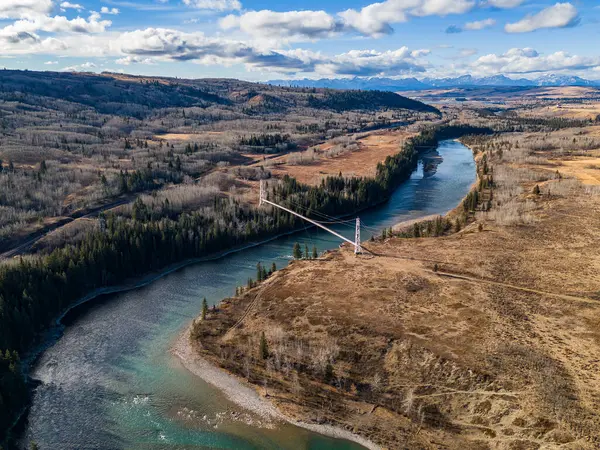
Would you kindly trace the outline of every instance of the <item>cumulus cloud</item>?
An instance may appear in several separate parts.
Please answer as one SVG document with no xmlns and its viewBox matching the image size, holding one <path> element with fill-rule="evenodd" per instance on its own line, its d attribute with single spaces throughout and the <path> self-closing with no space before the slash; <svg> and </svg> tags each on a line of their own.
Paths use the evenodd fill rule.
<svg viewBox="0 0 600 450">
<path fill-rule="evenodd" d="M 39 15 L 33 16 L 16 21 L 12 24 L 0 29 L 0 33 L 12 34 L 23 32 L 33 33 L 39 31 L 55 33 L 103 33 L 113 22 L 101 19 L 100 15 L 96 12 L 92 12 L 87 20 L 80 17 L 73 19 L 68 19 L 63 16 L 55 16 Z"/>
<path fill-rule="evenodd" d="M 410 14 L 417 16 L 429 16 L 433 15 L 444 16 L 451 14 L 461 14 L 470 11 L 475 6 L 475 2 L 470 0 L 421 0 L 418 6 L 410 10 Z"/>
<path fill-rule="evenodd" d="M 147 62 L 149 57 L 152 61 L 190 61 L 207 65 L 219 64 L 220 65 L 245 64 L 247 69 L 293 74 L 298 73 L 317 73 L 323 76 L 391 76 L 403 74 L 424 72 L 426 64 L 421 59 L 429 54 L 429 50 L 425 49 L 410 50 L 406 47 L 382 52 L 373 50 L 353 50 L 332 56 L 304 49 L 278 50 L 264 50 L 243 42 L 219 38 L 210 38 L 201 33 L 185 33 L 175 30 L 150 28 L 122 34 L 118 40 L 119 46 L 118 51 L 124 56 L 116 62 L 124 65 Z"/>
<path fill-rule="evenodd" d="M 78 4 L 74 4 L 67 1 L 60 3 L 60 6 L 63 11 L 69 9 L 75 9 L 78 11 L 85 9 L 82 5 Z"/>
<path fill-rule="evenodd" d="M 127 56 L 147 57 L 175 61 L 192 61 L 203 64 L 217 64 L 226 65 L 238 63 L 244 63 L 257 68 L 277 68 L 283 70 L 312 70 L 312 65 L 293 56 L 288 56 L 282 53 L 273 51 L 261 51 L 244 42 L 215 38 L 206 37 L 203 33 L 185 33 L 175 30 L 155 28 L 148 29 L 125 33 L 119 38 L 121 52 Z"/>
<path fill-rule="evenodd" d="M 464 25 L 464 29 L 467 30 L 480 30 L 494 26 L 497 22 L 493 19 L 490 18 L 485 20 L 469 22 Z"/>
<path fill-rule="evenodd" d="M 7 45 L 18 45 L 27 44 L 31 45 L 33 44 L 37 44 L 42 41 L 37 34 L 29 32 L 23 31 L 0 30 L 0 41 L 2 41 Z"/>
<path fill-rule="evenodd" d="M 22 32 L 8 33 L 0 29 L 0 45 L 2 49 L 2 55 L 33 54 L 53 54 L 67 50 L 68 46 L 62 41 L 52 37 L 42 38 L 34 33 Z"/>
<path fill-rule="evenodd" d="M 236 28 L 258 38 L 312 39 L 326 37 L 342 30 L 343 26 L 340 22 L 324 11 L 300 11 L 278 12 L 267 10 L 248 12 L 240 16 L 230 15 L 222 19 L 220 23 L 222 28 L 226 30 Z"/>
<path fill-rule="evenodd" d="M 518 33 L 531 32 L 539 29 L 548 28 L 562 28 L 576 25 L 579 21 L 579 17 L 577 9 L 570 3 L 555 3 L 557 4 L 544 9 L 536 14 L 530 15 L 515 23 L 508 23 L 505 27 L 505 31 L 511 33 Z"/>
<path fill-rule="evenodd" d="M 125 56 L 127 57 L 120 58 L 115 61 L 117 64 L 121 65 L 125 65 L 127 66 L 133 64 L 155 65 L 155 61 L 151 58 L 144 58 L 136 56 Z"/>
<path fill-rule="evenodd" d="M 409 16 L 425 16 L 436 15 L 443 16 L 464 13 L 472 9 L 476 3 L 471 0 L 387 0 L 383 2 L 370 4 L 359 11 L 351 9 L 339 13 L 347 26 L 352 28 L 362 34 L 375 37 L 393 33 L 392 23 L 406 22 Z"/>
<path fill-rule="evenodd" d="M 37 15 L 50 13 L 53 7 L 52 0 L 2 0 L 0 3 L 0 19 L 19 18 L 35 14 Z"/>
<path fill-rule="evenodd" d="M 114 7 L 109 9 L 108 7 L 102 7 L 100 12 L 103 14 L 110 15 L 117 15 L 121 12 L 120 11 L 118 8 L 114 8 Z"/>
<path fill-rule="evenodd" d="M 82 64 L 78 65 L 71 66 L 61 69 L 61 71 L 66 72 L 89 72 L 94 70 L 91 70 L 97 68 L 96 64 L 91 62 L 87 62 Z"/>
<path fill-rule="evenodd" d="M 525 1 L 523 0 L 488 0 L 485 4 L 489 5 L 490 6 L 498 8 L 507 9 L 514 8 L 521 5 Z"/>
<path fill-rule="evenodd" d="M 395 76 L 404 74 L 425 72 L 426 68 L 415 59 L 429 53 L 427 50 L 410 51 L 406 46 L 399 49 L 381 52 L 373 50 L 352 50 L 348 52 L 340 54 L 330 58 L 324 58 L 315 64 L 318 72 L 324 75 L 337 76 L 357 76 L 361 77 L 380 76 Z"/>
<path fill-rule="evenodd" d="M 503 54 L 490 54 L 482 56 L 475 61 L 471 67 L 473 71 L 482 74 L 496 74 L 500 73 L 511 74 L 524 74 L 557 71 L 568 70 L 580 70 L 591 69 L 600 66 L 600 57 L 587 57 L 571 55 L 566 52 L 561 51 L 546 55 L 542 55 L 532 48 L 513 48 Z"/>
<path fill-rule="evenodd" d="M 239 0 L 183 0 L 183 3 L 189 6 L 200 9 L 222 11 L 236 10 L 240 10 L 242 6 Z"/>
<path fill-rule="evenodd" d="M 357 32 L 363 35 L 373 37 L 379 37 L 393 32 L 392 24 L 404 22 L 411 16 L 421 16 L 457 14 L 467 12 L 475 6 L 475 0 L 387 0 L 379 3 L 373 3 L 359 10 L 351 9 L 339 12 L 336 17 L 324 11 L 299 11 L 277 12 L 269 10 L 253 11 L 238 15 L 230 15 L 221 20 L 221 27 L 226 30 L 239 29 L 257 38 L 311 39 L 329 37 L 341 32 Z"/>
</svg>

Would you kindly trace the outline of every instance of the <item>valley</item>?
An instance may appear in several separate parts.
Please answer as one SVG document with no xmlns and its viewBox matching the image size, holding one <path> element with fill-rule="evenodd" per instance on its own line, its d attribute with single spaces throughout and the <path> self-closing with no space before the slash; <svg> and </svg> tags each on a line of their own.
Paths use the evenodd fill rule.
<svg viewBox="0 0 600 450">
<path fill-rule="evenodd" d="M 381 447 L 434 448 L 440 441 L 449 447 L 537 448 L 548 443 L 594 448 L 596 380 L 586 368 L 594 366 L 594 310 L 598 289 L 594 273 L 599 132 L 593 117 L 558 113 L 555 101 L 593 109 L 597 95 L 593 88 L 538 88 L 530 97 L 497 90 L 490 108 L 490 91 L 452 102 L 453 91 L 410 93 L 434 106 L 391 93 L 280 87 L 227 80 L 184 80 L 108 74 L 54 74 L 55 92 L 48 92 L 39 73 L 5 71 L 0 95 L 3 107 L 0 147 L 2 195 L 0 285 L 2 330 L 0 348 L 8 348 L 0 391 L 8 407 L 1 418 L 5 428 L 20 414 L 20 426 L 9 437 L 23 445 L 36 442 L 63 448 L 75 447 L 88 420 L 103 425 L 87 439 L 96 446 L 138 448 L 163 437 L 178 442 L 218 442 L 226 448 L 279 448 L 291 440 L 329 448 Z M 289 207 L 333 221 L 337 232 L 354 234 L 339 217 L 361 216 L 365 254 L 356 258 L 333 237 L 312 230 L 286 213 L 258 206 L 258 185 L 265 180 L 270 197 Z M 278 408 L 269 420 L 235 404 L 235 400 L 192 374 L 198 372 L 191 360 L 223 368 L 249 389 L 261 407 Z M 554 391 L 543 391 L 536 370 L 542 366 L 555 379 Z M 291 249 L 298 240 L 303 256 L 321 255 L 294 260 Z M 209 308 L 206 320 L 195 320 L 206 297 Z M 51 416 L 61 417 L 61 435 L 56 437 Z M 17 374 L 22 368 L 31 376 L 29 387 Z M 257 275 L 256 264 L 279 270 Z M 578 348 L 577 360 L 563 357 Z M 267 351 L 259 351 L 262 332 Z"/>
</svg>

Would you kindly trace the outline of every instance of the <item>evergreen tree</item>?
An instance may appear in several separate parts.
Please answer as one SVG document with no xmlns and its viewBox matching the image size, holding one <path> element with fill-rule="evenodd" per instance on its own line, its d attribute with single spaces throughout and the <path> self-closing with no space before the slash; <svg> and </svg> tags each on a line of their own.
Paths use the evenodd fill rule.
<svg viewBox="0 0 600 450">
<path fill-rule="evenodd" d="M 258 264 L 257 262 L 256 269 L 257 276 L 256 278 L 259 283 L 262 281 L 263 281 L 263 272 L 262 267 L 260 261 Z"/>
<path fill-rule="evenodd" d="M 271 266 L 271 273 L 275 273 L 277 270 L 277 268 L 275 262 L 273 262 Z"/>
<path fill-rule="evenodd" d="M 264 331 L 261 333 L 260 344 L 260 355 L 261 359 L 266 360 L 269 356 L 269 350 L 268 345 Z"/>
<path fill-rule="evenodd" d="M 421 237 L 421 228 L 419 224 L 418 223 L 414 223 L 413 228 L 413 235 L 416 239 L 417 238 Z"/>
<path fill-rule="evenodd" d="M 305 244 L 304 258 L 307 259 L 309 259 L 310 258 L 309 249 L 307 244 Z"/>
<path fill-rule="evenodd" d="M 203 298 L 202 305 L 202 311 L 201 316 L 202 320 L 205 320 L 207 316 L 208 310 L 208 304 L 206 298 Z"/>
<path fill-rule="evenodd" d="M 316 246 L 313 245 L 312 253 L 312 257 L 313 259 L 317 259 L 318 258 L 318 254 Z"/>
<path fill-rule="evenodd" d="M 298 242 L 296 242 L 293 247 L 293 257 L 297 260 L 298 260 L 302 258 L 302 253 L 300 245 Z"/>
</svg>

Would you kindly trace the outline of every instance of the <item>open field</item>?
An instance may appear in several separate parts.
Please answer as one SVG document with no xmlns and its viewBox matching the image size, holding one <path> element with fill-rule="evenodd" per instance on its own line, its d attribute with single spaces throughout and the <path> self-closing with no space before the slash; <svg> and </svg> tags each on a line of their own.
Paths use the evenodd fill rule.
<svg viewBox="0 0 600 450">
<path fill-rule="evenodd" d="M 406 139 L 415 134 L 404 129 L 398 130 L 373 132 L 357 138 L 331 140 L 305 152 L 288 156 L 279 157 L 269 161 L 268 166 L 273 175 L 280 177 L 287 174 L 301 182 L 312 185 L 318 185 L 322 179 L 328 176 L 337 176 L 340 172 L 345 176 L 370 177 L 375 176 L 377 164 L 384 161 L 386 157 L 397 153 Z"/>
<path fill-rule="evenodd" d="M 560 171 L 569 176 L 579 179 L 583 184 L 600 186 L 600 158 L 593 158 L 595 157 L 588 158 L 582 157 L 577 159 L 556 161 L 560 166 Z"/>
<path fill-rule="evenodd" d="M 310 422 L 332 424 L 355 432 L 387 448 L 514 449 L 562 448 L 591 450 L 600 444 L 600 188 L 573 178 L 581 169 L 572 167 L 572 154 L 590 154 L 584 165 L 597 158 L 594 150 L 582 150 L 583 141 L 573 142 L 573 135 L 586 129 L 547 133 L 520 133 L 469 142 L 476 152 L 480 170 L 486 160 L 485 180 L 494 179 L 492 190 L 480 189 L 480 203 L 459 231 L 435 238 L 390 238 L 364 244 L 372 253 L 357 258 L 347 249 L 330 253 L 315 261 L 296 261 L 256 288 L 223 302 L 205 321 L 197 321 L 192 332 L 199 354 L 250 382 L 285 414 Z M 261 355 L 260 335 L 265 333 L 269 356 Z M 562 142 L 555 149 L 550 142 Z"/>
</svg>

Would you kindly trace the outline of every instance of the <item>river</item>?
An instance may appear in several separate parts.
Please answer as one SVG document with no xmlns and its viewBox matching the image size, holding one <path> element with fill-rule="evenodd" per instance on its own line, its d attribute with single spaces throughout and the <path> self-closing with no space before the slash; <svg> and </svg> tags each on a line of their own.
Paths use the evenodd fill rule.
<svg viewBox="0 0 600 450">
<path fill-rule="evenodd" d="M 259 261 L 269 266 L 274 261 L 280 269 L 289 262 L 294 241 L 317 247 L 320 251 L 336 248 L 340 243 L 337 238 L 313 228 L 211 261 L 186 266 L 159 279 L 144 287 L 122 293 L 106 295 L 75 308 L 64 319 L 65 329 L 61 337 L 41 355 L 30 375 L 41 382 L 33 394 L 32 405 L 23 429 L 21 441 L 26 446 L 32 439 L 43 449 L 239 449 L 358 449 L 363 447 L 350 442 L 327 437 L 287 424 L 273 429 L 263 427 L 243 412 L 234 420 L 229 413 L 240 410 L 210 385 L 187 372 L 169 351 L 170 345 L 186 325 L 199 314 L 203 296 L 211 305 L 234 293 L 236 286 L 245 284 L 248 277 L 255 277 L 256 265 Z M 395 192 L 389 202 L 361 214 L 361 221 L 370 228 L 380 230 L 402 221 L 433 214 L 442 214 L 455 207 L 466 194 L 475 179 L 475 167 L 470 150 L 456 141 L 442 141 L 437 150 L 423 155 L 418 168 Z M 353 228 L 340 227 L 336 230 L 353 239 Z M 369 232 L 363 232 L 363 241 L 370 237 Z"/>
</svg>

